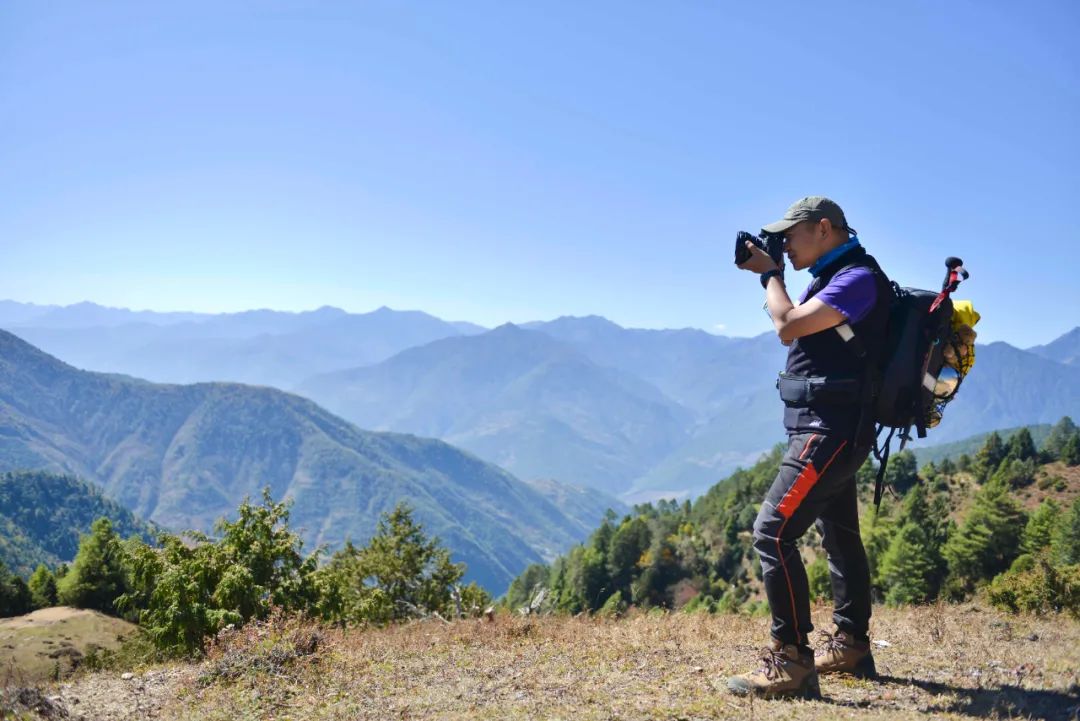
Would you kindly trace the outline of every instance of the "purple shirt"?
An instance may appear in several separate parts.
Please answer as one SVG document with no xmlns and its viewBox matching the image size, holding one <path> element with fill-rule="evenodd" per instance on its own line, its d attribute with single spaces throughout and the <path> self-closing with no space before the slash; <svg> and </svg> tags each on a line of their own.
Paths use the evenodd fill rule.
<svg viewBox="0 0 1080 721">
<path fill-rule="evenodd" d="M 864 267 L 856 267 L 843 270 L 835 274 L 826 286 L 814 296 L 830 307 L 844 315 L 851 324 L 864 319 L 876 303 L 877 291 L 872 271 Z M 800 297 L 800 304 L 805 301 L 809 288 Z"/>
</svg>

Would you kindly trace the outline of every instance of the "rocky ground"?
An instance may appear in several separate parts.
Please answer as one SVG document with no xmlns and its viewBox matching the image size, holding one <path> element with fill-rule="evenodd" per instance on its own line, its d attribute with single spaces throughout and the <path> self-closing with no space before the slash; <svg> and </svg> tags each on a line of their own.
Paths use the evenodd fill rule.
<svg viewBox="0 0 1080 721">
<path fill-rule="evenodd" d="M 767 630 L 765 619 L 691 614 L 632 615 L 625 619 L 496 617 L 495 621 L 419 622 L 381 630 L 325 630 L 291 621 L 245 629 L 221 640 L 204 663 L 125 674 L 116 672 L 89 674 L 45 692 L 52 708 L 27 718 L 220 720 L 255 719 L 623 719 L 836 719 L 1014 718 L 1080 719 L 1080 623 L 1067 617 L 1011 617 L 975 605 L 875 610 L 874 633 L 879 680 L 823 677 L 821 702 L 740 699 L 726 693 L 725 678 L 752 667 Z M 814 612 L 819 627 L 826 628 L 827 608 Z"/>
</svg>

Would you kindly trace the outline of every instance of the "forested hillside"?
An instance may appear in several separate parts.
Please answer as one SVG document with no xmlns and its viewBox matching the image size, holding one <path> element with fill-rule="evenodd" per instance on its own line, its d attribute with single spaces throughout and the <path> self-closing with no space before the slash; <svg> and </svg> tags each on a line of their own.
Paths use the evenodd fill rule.
<svg viewBox="0 0 1080 721">
<path fill-rule="evenodd" d="M 0 473 L 0 562 L 14 572 L 26 578 L 40 563 L 52 566 L 71 561 L 75 556 L 81 535 L 89 533 L 92 522 L 101 517 L 109 518 L 117 532 L 124 537 L 139 535 L 148 539 L 152 537 L 154 528 L 117 503 L 105 497 L 99 489 L 76 478 L 39 471 Z"/>
<path fill-rule="evenodd" d="M 993 601 L 1011 610 L 1065 608 L 1080 613 L 1080 430 L 1066 416 L 1054 426 L 1039 449 L 1027 428 L 1015 432 L 1007 443 L 992 432 L 973 456 L 963 454 L 918 468 L 910 450 L 892 456 L 885 474 L 892 490 L 876 512 L 871 503 L 875 467 L 869 460 L 857 476 L 863 505 L 861 525 L 877 599 L 892 604 L 920 603 L 940 598 L 960 600 L 983 588 Z M 550 565 L 536 564 L 514 580 L 504 602 L 511 607 L 531 606 L 559 611 L 619 611 L 631 606 L 757 611 L 763 607 L 759 565 L 751 546 L 751 530 L 759 505 L 778 468 L 784 449 L 780 444 L 751 468 L 737 471 L 694 502 L 645 504 L 619 519 L 611 513 L 589 538 Z M 830 597 L 828 568 L 815 531 L 810 532 L 803 543 L 813 594 Z"/>
</svg>

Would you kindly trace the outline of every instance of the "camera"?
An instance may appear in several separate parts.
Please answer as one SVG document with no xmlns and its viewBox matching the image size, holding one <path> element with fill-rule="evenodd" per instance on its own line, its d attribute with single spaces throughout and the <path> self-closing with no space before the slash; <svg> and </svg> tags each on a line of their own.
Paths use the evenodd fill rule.
<svg viewBox="0 0 1080 721">
<path fill-rule="evenodd" d="M 751 258 L 751 252 L 745 245 L 745 241 L 750 241 L 769 255 L 778 266 L 782 266 L 783 256 L 783 250 L 785 239 L 783 233 L 770 233 L 763 231 L 757 237 L 746 231 L 739 231 L 736 238 L 735 249 L 735 264 L 742 264 Z"/>
</svg>

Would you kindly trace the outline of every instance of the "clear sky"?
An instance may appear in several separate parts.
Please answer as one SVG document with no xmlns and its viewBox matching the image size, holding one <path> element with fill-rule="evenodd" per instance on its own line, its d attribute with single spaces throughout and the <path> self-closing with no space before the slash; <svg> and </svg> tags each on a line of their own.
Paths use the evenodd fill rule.
<svg viewBox="0 0 1080 721">
<path fill-rule="evenodd" d="M 487 325 L 595 313 L 634 327 L 696 327 L 737 336 L 769 330 L 756 277 L 732 268 L 734 231 L 774 220 L 799 196 L 824 193 L 839 201 L 865 244 L 902 285 L 938 287 L 946 254 L 963 256 L 973 275 L 963 292 L 984 315 L 979 337 L 1023 346 L 1046 342 L 1080 323 L 1077 259 L 1080 213 L 1080 2 L 868 2 L 560 1 L 144 2 L 4 0 L 0 9 L 0 299 L 64 304 L 86 300 L 134 309 L 224 311 L 263 307 L 297 311 L 329 304 L 360 312 L 386 305 Z M 788 283 L 801 289 L 809 277 L 803 272 Z"/>
</svg>

